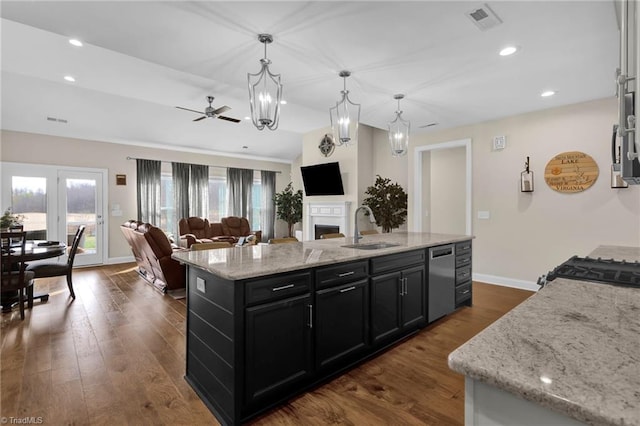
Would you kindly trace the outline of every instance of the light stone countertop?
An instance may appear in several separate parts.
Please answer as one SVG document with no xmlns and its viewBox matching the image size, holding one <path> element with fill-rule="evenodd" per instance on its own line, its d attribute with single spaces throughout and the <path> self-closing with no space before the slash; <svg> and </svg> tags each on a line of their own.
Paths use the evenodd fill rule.
<svg viewBox="0 0 640 426">
<path fill-rule="evenodd" d="M 353 243 L 353 238 L 336 238 L 285 244 L 262 245 L 195 251 L 176 252 L 171 256 L 180 262 L 206 270 L 222 278 L 233 280 L 238 280 L 315 267 L 403 252 L 416 249 L 469 240 L 471 236 L 459 235 L 405 232 L 394 232 L 385 234 L 366 235 L 360 240 L 360 244 L 384 242 L 398 244 L 398 246 L 372 250 L 366 250 L 342 247 L 340 246 Z"/>
<path fill-rule="evenodd" d="M 450 368 L 471 378 L 491 385 L 588 424 L 603 425 L 640 425 L 640 289 L 558 278 L 547 284 L 544 288 L 508 313 L 449 355 Z M 613 258 L 617 260 L 640 261 L 640 247 L 601 246 L 589 254 L 590 257 Z"/>
</svg>

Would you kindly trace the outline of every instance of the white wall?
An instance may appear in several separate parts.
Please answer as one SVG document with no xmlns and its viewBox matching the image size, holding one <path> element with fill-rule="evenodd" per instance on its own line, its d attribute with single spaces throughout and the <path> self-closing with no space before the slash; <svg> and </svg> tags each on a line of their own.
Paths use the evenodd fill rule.
<svg viewBox="0 0 640 426">
<path fill-rule="evenodd" d="M 430 154 L 430 161 L 427 169 L 423 169 L 423 176 L 429 175 L 430 193 L 430 204 L 429 216 L 425 217 L 426 211 L 423 211 L 423 224 L 429 223 L 430 232 L 452 234 L 466 234 L 466 151 L 465 147 L 434 150 Z"/>
<path fill-rule="evenodd" d="M 281 191 L 291 179 L 291 168 L 290 164 L 211 155 L 200 153 L 143 147 L 26 133 L 2 130 L 0 143 L 1 161 L 81 167 L 90 167 L 108 169 L 108 181 L 109 205 L 105 209 L 110 213 L 112 204 L 119 204 L 122 211 L 122 217 L 110 217 L 108 230 L 109 246 L 108 258 L 128 257 L 132 255 L 130 249 L 119 228 L 120 224 L 129 219 L 137 217 L 136 177 L 136 161 L 126 160 L 127 156 L 168 161 L 176 161 L 226 167 L 238 167 L 254 169 L 280 171 L 276 176 L 276 192 Z M 127 186 L 116 186 L 115 181 L 115 174 L 127 174 Z M 276 231 L 281 232 L 283 224 L 277 221 Z"/>
<path fill-rule="evenodd" d="M 477 237 L 474 241 L 474 274 L 480 274 L 486 281 L 502 282 L 522 280 L 531 283 L 550 269 L 574 255 L 584 256 L 600 244 L 640 246 L 640 186 L 623 189 L 611 189 L 609 184 L 611 128 L 616 119 L 616 102 L 613 97 L 574 105 L 534 112 L 483 123 L 419 135 L 412 135 L 408 166 L 409 186 L 412 192 L 414 148 L 418 146 L 468 138 L 473 140 L 473 214 L 472 233 Z M 594 158 L 600 169 L 600 176 L 593 186 L 582 193 L 570 194 L 558 193 L 547 186 L 543 178 L 545 165 L 554 155 L 567 151 L 582 151 Z M 527 156 L 531 157 L 531 169 L 535 175 L 535 193 L 520 193 L 519 178 Z M 506 135 L 508 147 L 501 151 L 492 151 L 491 140 L 496 135 Z M 477 210 L 490 211 L 490 220 L 477 220 Z M 412 198 L 410 194 L 410 215 L 412 211 Z"/>
</svg>

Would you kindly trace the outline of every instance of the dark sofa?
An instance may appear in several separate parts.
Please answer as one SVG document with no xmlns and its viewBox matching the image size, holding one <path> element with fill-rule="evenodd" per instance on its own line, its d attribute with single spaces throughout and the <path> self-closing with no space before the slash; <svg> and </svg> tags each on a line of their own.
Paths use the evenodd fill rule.
<svg viewBox="0 0 640 426">
<path fill-rule="evenodd" d="M 148 223 L 144 223 L 134 220 L 130 220 L 121 225 L 121 230 L 130 246 L 135 259 L 138 265 L 140 274 L 155 287 L 163 292 L 176 289 L 185 288 L 186 277 L 184 265 L 171 258 L 172 253 L 177 250 L 186 250 L 172 245 L 165 233 L 160 229 Z"/>
</svg>

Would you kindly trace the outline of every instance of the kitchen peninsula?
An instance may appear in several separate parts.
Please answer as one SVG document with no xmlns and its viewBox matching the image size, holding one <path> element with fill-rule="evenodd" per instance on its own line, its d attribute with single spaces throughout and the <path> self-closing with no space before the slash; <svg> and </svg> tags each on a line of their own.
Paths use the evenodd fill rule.
<svg viewBox="0 0 640 426">
<path fill-rule="evenodd" d="M 556 278 L 534 295 L 449 355 L 449 367 L 465 376 L 465 425 L 575 425 L 582 424 L 627 426 L 640 424 L 640 288 L 574 279 Z M 589 254 L 590 258 L 634 262 L 640 261 L 640 248 L 632 247 L 602 246 Z"/>
<path fill-rule="evenodd" d="M 187 352 L 186 379 L 222 424 L 239 424 L 377 354 L 402 339 L 413 334 L 433 320 L 471 302 L 471 236 L 399 232 L 366 236 L 353 248 L 352 238 L 344 238 L 175 253 L 173 257 L 187 265 Z"/>
</svg>

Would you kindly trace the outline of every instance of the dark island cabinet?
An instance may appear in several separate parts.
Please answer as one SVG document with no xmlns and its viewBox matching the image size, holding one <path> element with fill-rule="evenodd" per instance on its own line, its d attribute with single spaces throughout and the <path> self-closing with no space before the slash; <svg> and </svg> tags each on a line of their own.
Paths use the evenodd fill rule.
<svg viewBox="0 0 640 426">
<path fill-rule="evenodd" d="M 186 379 L 222 424 L 242 424 L 276 406 L 373 356 L 403 338 L 425 326 L 429 294 L 427 259 L 427 248 L 379 256 L 241 280 L 229 280 L 196 266 L 188 266 Z M 456 301 L 458 305 L 470 304 L 471 244 L 466 241 L 456 246 Z"/>
<path fill-rule="evenodd" d="M 311 344 L 312 318 L 311 294 L 308 294 L 246 308 L 245 352 L 246 356 L 245 370 L 246 374 L 246 397 L 247 405 L 252 405 L 259 400 L 271 398 L 309 377 L 313 369 Z"/>
<path fill-rule="evenodd" d="M 341 360 L 349 360 L 361 353 L 368 345 L 369 319 L 369 290 L 368 279 L 361 280 L 322 290 L 316 292 L 316 324 L 315 328 L 316 344 L 316 364 L 318 369 L 329 368 L 341 365 Z"/>
<path fill-rule="evenodd" d="M 373 343 L 385 342 L 394 337 L 403 335 L 408 331 L 424 325 L 426 321 L 426 300 L 425 257 L 424 250 L 403 253 L 404 257 L 395 255 L 372 259 L 372 271 L 382 271 L 395 270 L 397 271 L 371 276 L 371 305 L 372 337 Z"/>
</svg>

